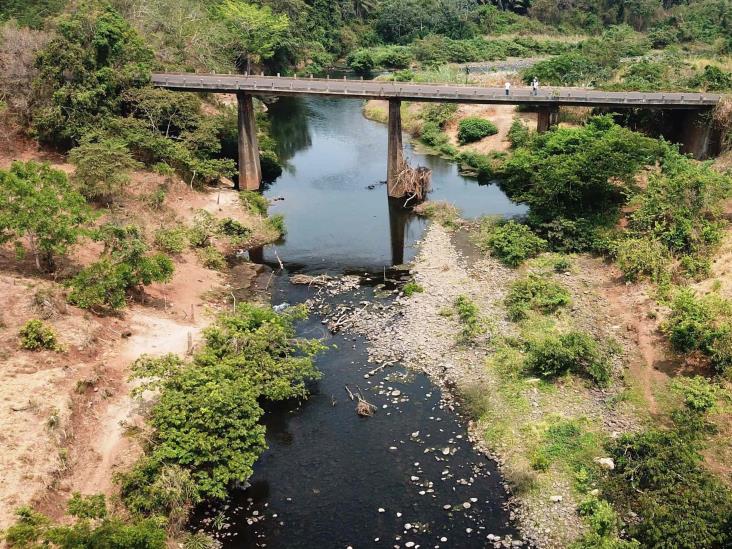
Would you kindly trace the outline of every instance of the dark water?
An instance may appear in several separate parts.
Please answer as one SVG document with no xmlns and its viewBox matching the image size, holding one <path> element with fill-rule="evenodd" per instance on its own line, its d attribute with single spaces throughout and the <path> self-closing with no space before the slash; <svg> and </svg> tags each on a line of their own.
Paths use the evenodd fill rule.
<svg viewBox="0 0 732 549">
<path fill-rule="evenodd" d="M 364 374 L 372 369 L 362 339 L 328 333 L 317 314 L 299 326 L 300 335 L 323 338 L 332 348 L 316 360 L 323 377 L 314 387 L 307 402 L 279 405 L 266 414 L 268 449 L 256 465 L 249 489 L 237 491 L 225 505 L 203 510 L 196 526 L 216 535 L 228 547 L 321 548 L 403 547 L 485 547 L 488 535 L 516 535 L 504 507 L 507 497 L 494 463 L 474 451 L 468 442 L 464 421 L 441 405 L 441 393 L 424 375 L 406 372 L 398 366 L 364 380 Z M 303 302 L 314 289 L 289 284 L 287 271 L 370 272 L 377 278 L 385 266 L 410 260 L 425 224 L 388 204 L 385 186 L 386 128 L 363 118 L 358 100 L 284 100 L 270 107 L 273 131 L 288 162 L 286 172 L 265 192 L 269 198 L 282 197 L 270 210 L 285 215 L 288 232 L 285 242 L 263 252 L 267 262 L 276 264 L 279 256 L 287 270 L 272 280 L 273 304 Z M 433 199 L 451 200 L 468 216 L 487 214 L 515 215 L 524 211 L 509 201 L 495 185 L 482 186 L 459 175 L 455 166 L 438 158 L 419 156 L 408 146 L 408 156 L 433 169 Z M 358 417 L 344 387 L 361 387 L 365 398 L 379 408 L 372 418 Z M 365 286 L 330 301 L 376 300 L 373 289 Z"/>
</svg>

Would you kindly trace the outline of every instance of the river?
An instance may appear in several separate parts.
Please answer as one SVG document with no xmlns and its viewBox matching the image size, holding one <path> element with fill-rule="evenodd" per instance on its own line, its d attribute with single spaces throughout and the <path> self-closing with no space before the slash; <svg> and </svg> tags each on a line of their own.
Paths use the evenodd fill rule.
<svg viewBox="0 0 732 549">
<path fill-rule="evenodd" d="M 214 534 L 227 547 L 317 548 L 408 547 L 485 547 L 489 536 L 517 535 L 506 509 L 507 496 L 495 464 L 474 450 L 467 439 L 465 421 L 442 405 L 440 390 L 425 376 L 396 367 L 364 380 L 370 368 L 364 342 L 349 335 L 327 333 L 317 314 L 298 326 L 301 336 L 322 337 L 331 348 L 316 360 L 324 378 L 313 386 L 310 400 L 279 405 L 266 413 L 268 449 L 256 465 L 250 487 L 233 492 L 230 502 L 200 511 L 194 526 Z M 288 232 L 284 241 L 264 250 L 264 262 L 276 266 L 281 259 L 286 268 L 272 280 L 272 304 L 303 302 L 315 290 L 290 284 L 287 277 L 294 272 L 362 275 L 362 287 L 328 299 L 332 302 L 389 299 L 376 296 L 371 282 L 382 280 L 385 267 L 410 261 L 425 222 L 388 204 L 384 185 L 387 139 L 385 127 L 362 117 L 360 100 L 285 98 L 270 106 L 271 129 L 286 165 L 283 175 L 264 191 L 273 202 L 270 213 L 284 213 Z M 406 144 L 406 157 L 433 170 L 432 200 L 450 200 L 468 217 L 490 214 L 511 216 L 523 213 L 523 208 L 510 202 L 496 185 L 483 185 L 459 175 L 455 165 L 437 157 L 420 155 Z M 344 385 L 359 386 L 378 410 L 372 418 L 357 417 Z"/>
</svg>

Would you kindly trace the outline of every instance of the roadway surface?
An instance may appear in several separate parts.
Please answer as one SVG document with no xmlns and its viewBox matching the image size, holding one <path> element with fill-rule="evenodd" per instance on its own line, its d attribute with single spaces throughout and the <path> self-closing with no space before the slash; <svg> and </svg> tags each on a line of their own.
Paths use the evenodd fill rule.
<svg viewBox="0 0 732 549">
<path fill-rule="evenodd" d="M 256 76 L 180 73 L 154 73 L 152 77 L 152 84 L 157 87 L 178 91 L 217 93 L 231 93 L 244 92 L 256 95 L 286 96 L 291 95 L 309 95 L 331 97 L 369 99 L 395 99 L 418 102 L 486 103 L 499 104 L 527 104 L 536 106 L 569 105 L 575 106 L 676 109 L 708 109 L 717 105 L 721 98 L 719 94 L 664 92 L 612 92 L 579 88 L 541 87 L 535 96 L 529 87 L 514 87 L 506 94 L 505 89 L 470 85 L 440 84 L 428 84 L 405 82 L 387 82 L 368 80 L 323 79 L 268 76 Z"/>
</svg>

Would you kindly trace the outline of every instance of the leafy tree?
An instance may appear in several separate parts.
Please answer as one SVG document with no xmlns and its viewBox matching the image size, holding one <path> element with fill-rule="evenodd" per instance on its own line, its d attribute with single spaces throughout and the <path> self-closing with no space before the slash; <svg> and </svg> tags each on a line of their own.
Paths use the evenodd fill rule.
<svg viewBox="0 0 732 549">
<path fill-rule="evenodd" d="M 47 164 L 14 162 L 9 170 L 0 170 L 0 242 L 14 241 L 18 255 L 22 256 L 25 252 L 24 244 L 27 243 L 34 257 L 38 270 L 54 270 L 56 256 L 65 255 L 84 233 L 84 226 L 91 218 L 91 213 L 83 197 L 74 190 L 63 172 L 53 169 Z"/>
<path fill-rule="evenodd" d="M 124 143 L 114 140 L 104 140 L 97 142 L 85 141 L 79 146 L 71 150 L 69 154 L 69 160 L 77 167 L 73 177 L 83 195 L 89 199 L 110 202 L 120 195 L 130 180 L 130 172 L 143 166 L 134 160 Z"/>
<path fill-rule="evenodd" d="M 483 138 L 488 136 L 497 134 L 498 130 L 495 124 L 487 120 L 476 117 L 469 117 L 460 121 L 458 131 L 458 139 L 461 144 L 465 144 L 481 140 Z"/>
<path fill-rule="evenodd" d="M 148 254 L 148 247 L 141 235 L 139 228 L 132 226 L 122 227 L 106 223 L 94 234 L 94 238 L 104 243 L 104 251 L 100 260 L 85 268 L 69 283 L 71 290 L 68 298 L 71 303 L 83 308 L 101 310 L 108 308 L 117 309 L 125 307 L 127 291 L 156 282 L 166 282 L 171 279 L 174 269 L 173 264 L 169 257 L 163 254 Z"/>
<path fill-rule="evenodd" d="M 77 493 L 71 497 L 68 506 L 69 514 L 76 519 L 73 524 L 54 524 L 49 518 L 25 506 L 17 511 L 17 522 L 5 531 L 5 539 L 11 547 L 25 548 L 38 547 L 55 547 L 59 549 L 76 549 L 83 547 L 106 549 L 165 549 L 166 533 L 158 519 L 137 519 L 125 520 L 108 512 L 103 495 L 82 496 Z"/>
<path fill-rule="evenodd" d="M 46 104 L 35 113 L 34 127 L 39 137 L 46 142 L 67 147 L 75 145 L 88 130 L 97 127 L 105 117 L 122 114 L 125 110 L 121 95 L 126 89 L 143 86 L 149 81 L 154 56 L 133 29 L 115 10 L 108 6 L 100 8 L 90 3 L 83 3 L 70 13 L 63 16 L 57 22 L 55 38 L 38 54 L 37 65 L 40 71 L 37 92 L 46 98 Z"/>
<path fill-rule="evenodd" d="M 286 41 L 290 25 L 289 19 L 286 15 L 274 14 L 268 6 L 262 7 L 239 0 L 225 0 L 219 9 L 222 17 L 230 31 L 230 41 L 227 47 L 235 57 L 238 66 L 244 66 L 250 74 L 252 62 L 258 63 L 273 57 L 277 49 Z"/>
</svg>

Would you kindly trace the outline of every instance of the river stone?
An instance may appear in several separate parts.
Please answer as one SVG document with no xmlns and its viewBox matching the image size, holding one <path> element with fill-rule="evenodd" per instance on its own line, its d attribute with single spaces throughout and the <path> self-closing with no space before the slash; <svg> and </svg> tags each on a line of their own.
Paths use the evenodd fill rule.
<svg viewBox="0 0 732 549">
<path fill-rule="evenodd" d="M 563 496 L 559 495 L 555 495 L 550 497 L 550 500 L 555 503 L 561 502 L 563 500 Z"/>
<path fill-rule="evenodd" d="M 607 470 L 614 470 L 615 466 L 614 461 L 612 458 L 608 457 L 604 457 L 602 458 L 595 458 L 595 462 L 597 463 L 603 468 Z"/>
</svg>

